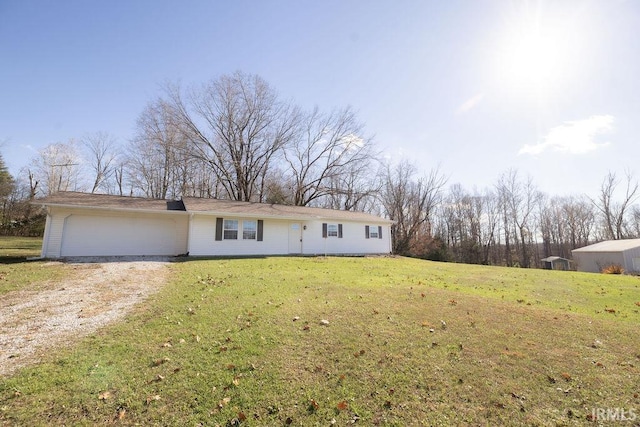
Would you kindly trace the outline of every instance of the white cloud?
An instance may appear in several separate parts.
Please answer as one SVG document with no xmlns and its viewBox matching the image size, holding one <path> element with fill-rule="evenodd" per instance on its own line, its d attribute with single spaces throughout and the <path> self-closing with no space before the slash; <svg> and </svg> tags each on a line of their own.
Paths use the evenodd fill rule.
<svg viewBox="0 0 640 427">
<path fill-rule="evenodd" d="M 481 102 L 484 97 L 484 94 L 480 93 L 467 100 L 462 104 L 460 105 L 456 111 L 456 115 L 462 114 L 467 112 L 474 108 L 475 107 Z"/>
<path fill-rule="evenodd" d="M 596 137 L 601 134 L 611 131 L 613 128 L 614 117 L 610 115 L 594 115 L 587 119 L 575 121 L 568 121 L 551 129 L 541 142 L 532 145 L 526 144 L 521 148 L 518 154 L 539 154 L 545 151 L 550 150 L 570 153 L 571 154 L 582 154 L 593 151 L 611 144 L 607 142 L 596 143 Z"/>
</svg>

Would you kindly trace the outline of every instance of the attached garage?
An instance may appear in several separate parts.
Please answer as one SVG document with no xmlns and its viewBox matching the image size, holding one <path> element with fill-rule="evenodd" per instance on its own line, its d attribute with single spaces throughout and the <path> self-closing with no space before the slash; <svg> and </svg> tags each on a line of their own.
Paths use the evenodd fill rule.
<svg viewBox="0 0 640 427">
<path fill-rule="evenodd" d="M 184 239 L 187 227 L 186 217 L 180 218 L 162 217 L 140 214 L 135 216 L 118 214 L 104 215 L 85 215 L 73 213 L 65 218 L 60 254 L 63 257 L 75 256 L 164 255 L 175 255 L 186 252 L 186 245 Z"/>
<path fill-rule="evenodd" d="M 48 197 L 51 203 L 48 207 L 42 253 L 43 257 L 52 258 L 82 256 L 171 256 L 187 253 L 188 216 L 182 203 L 127 197 L 106 197 L 99 195 L 89 195 L 78 193 L 66 193 Z"/>
</svg>

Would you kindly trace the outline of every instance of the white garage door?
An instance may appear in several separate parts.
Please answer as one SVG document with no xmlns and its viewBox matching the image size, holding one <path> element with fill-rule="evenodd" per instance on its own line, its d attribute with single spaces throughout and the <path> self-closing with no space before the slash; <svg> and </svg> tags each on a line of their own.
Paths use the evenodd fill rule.
<svg viewBox="0 0 640 427">
<path fill-rule="evenodd" d="M 119 216 L 72 215 L 66 218 L 62 239 L 61 256 L 113 256 L 136 255 L 176 255 L 175 248 L 181 246 L 175 243 L 178 236 L 176 221 L 171 218 L 160 218 L 149 216 L 139 216 L 133 217 Z"/>
</svg>

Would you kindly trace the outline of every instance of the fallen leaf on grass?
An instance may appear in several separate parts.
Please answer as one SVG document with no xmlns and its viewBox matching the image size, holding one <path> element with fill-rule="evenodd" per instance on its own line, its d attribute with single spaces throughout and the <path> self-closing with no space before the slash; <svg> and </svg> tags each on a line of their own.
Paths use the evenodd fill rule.
<svg viewBox="0 0 640 427">
<path fill-rule="evenodd" d="M 319 404 L 313 399 L 310 399 L 309 406 L 308 408 L 309 412 L 313 412 L 319 408 Z"/>
<path fill-rule="evenodd" d="M 344 400 L 340 402 L 336 405 L 336 408 L 340 411 L 342 411 L 348 409 L 348 403 Z"/>
<path fill-rule="evenodd" d="M 225 397 L 219 402 L 218 407 L 221 408 L 222 408 L 230 403 L 231 399 L 230 397 Z"/>
<path fill-rule="evenodd" d="M 106 391 L 99 394 L 98 399 L 101 400 L 105 401 L 111 398 L 112 397 L 111 392 L 107 391 Z"/>
<path fill-rule="evenodd" d="M 148 383 L 160 382 L 164 380 L 164 376 L 158 374 L 153 380 L 148 381 Z"/>
<path fill-rule="evenodd" d="M 161 400 L 161 399 L 160 395 L 154 395 L 152 396 L 148 396 L 146 399 L 146 404 L 148 405 L 152 402 Z"/>
<path fill-rule="evenodd" d="M 636 306 L 640 306 L 640 301 L 636 302 L 635 303 Z"/>
<path fill-rule="evenodd" d="M 241 422 L 242 422 L 246 421 L 247 417 L 246 416 L 243 412 L 239 412 L 237 415 L 238 420 Z"/>
<path fill-rule="evenodd" d="M 165 363 L 170 361 L 171 360 L 167 357 L 165 357 L 161 359 L 157 359 L 152 362 L 152 366 L 156 366 L 156 367 L 161 365 Z"/>
<path fill-rule="evenodd" d="M 566 372 L 564 372 L 560 375 L 567 381 L 570 381 L 572 378 L 570 374 Z"/>
<path fill-rule="evenodd" d="M 329 325 L 329 321 L 325 319 L 321 319 L 323 320 L 320 320 L 320 324 L 324 326 L 328 326 Z"/>
<path fill-rule="evenodd" d="M 125 418 L 126 414 L 126 409 L 121 407 L 121 409 L 120 407 L 117 414 L 117 418 L 118 420 L 122 420 Z"/>
</svg>

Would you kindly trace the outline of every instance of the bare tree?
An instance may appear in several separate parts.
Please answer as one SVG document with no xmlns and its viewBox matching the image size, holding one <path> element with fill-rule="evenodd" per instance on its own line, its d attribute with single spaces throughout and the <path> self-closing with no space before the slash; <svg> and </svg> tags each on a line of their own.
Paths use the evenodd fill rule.
<svg viewBox="0 0 640 427">
<path fill-rule="evenodd" d="M 333 209 L 379 213 L 378 196 L 383 185 L 380 174 L 374 172 L 377 160 L 373 159 L 369 162 L 362 162 L 351 164 L 346 166 L 341 173 L 337 174 L 329 181 L 328 194 L 323 198 L 325 202 L 322 206 Z"/>
<path fill-rule="evenodd" d="M 570 244 L 570 250 L 588 245 L 594 232 L 596 221 L 596 216 L 593 205 L 584 195 L 579 197 L 573 197 L 565 200 L 562 207 L 562 216 L 566 222 L 566 230 L 568 234 L 567 239 Z"/>
<path fill-rule="evenodd" d="M 510 170 L 500 177 L 496 186 L 501 202 L 502 208 L 507 261 L 507 265 L 512 265 L 510 246 L 513 241 L 519 254 L 519 265 L 526 268 L 530 266 L 531 258 L 530 248 L 534 242 L 534 236 L 532 224 L 532 216 L 540 201 L 542 195 L 536 188 L 531 178 L 521 181 L 516 170 Z"/>
<path fill-rule="evenodd" d="M 81 143 L 84 148 L 88 162 L 87 166 L 90 170 L 92 178 L 91 193 L 94 193 L 100 189 L 109 192 L 108 181 L 115 173 L 118 144 L 115 137 L 105 132 L 98 132 L 86 136 L 82 138 Z"/>
<path fill-rule="evenodd" d="M 442 191 L 447 179 L 440 173 L 439 169 L 432 170 L 427 176 L 414 180 L 415 167 L 405 160 L 393 168 L 387 166 L 381 198 L 387 216 L 395 222 L 392 228 L 394 236 L 393 243 L 393 253 L 408 254 L 412 244 L 419 235 L 428 239 L 432 239 L 431 226 L 431 217 L 436 206 L 442 199 Z"/>
<path fill-rule="evenodd" d="M 161 198 L 210 194 L 209 188 L 203 189 L 201 184 L 209 180 L 203 181 L 202 170 L 204 163 L 193 155 L 189 142 L 182 128 L 179 115 L 170 103 L 162 99 L 158 99 L 148 104 L 137 120 L 137 132 L 135 138 L 128 144 L 127 163 L 127 169 L 118 168 L 116 179 L 121 189 L 123 184 L 123 175 L 127 174 L 132 186 L 148 197 Z"/>
<path fill-rule="evenodd" d="M 374 190 L 364 178 L 371 175 L 370 171 L 378 169 L 377 154 L 370 139 L 362 137 L 363 125 L 357 121 L 355 113 L 349 108 L 334 111 L 329 114 L 322 114 L 317 107 L 302 119 L 297 137 L 284 151 L 284 157 L 287 164 L 293 193 L 293 204 L 303 206 L 308 205 L 321 198 L 329 196 L 329 205 L 350 210 L 356 207 L 360 201 L 369 196 Z"/>
<path fill-rule="evenodd" d="M 605 238 L 617 240 L 625 238 L 627 234 L 626 225 L 626 217 L 633 203 L 640 197 L 639 191 L 639 185 L 630 172 L 626 172 L 626 178 L 624 194 L 618 203 L 615 198 L 616 190 L 620 183 L 615 173 L 609 172 L 602 182 L 598 199 L 597 200 L 591 199 L 594 205 L 600 213 L 602 217 L 603 225 L 605 229 Z"/>
<path fill-rule="evenodd" d="M 34 176 L 33 181 L 39 182 L 42 192 L 46 195 L 54 194 L 59 191 L 79 191 L 84 190 L 84 186 L 81 180 L 81 170 L 82 160 L 75 141 L 71 140 L 66 143 L 57 143 L 48 145 L 39 151 L 38 156 L 32 159 L 30 171 Z"/>
<path fill-rule="evenodd" d="M 174 110 L 180 122 L 180 128 L 191 144 L 193 154 L 208 165 L 217 178 L 229 199 L 247 201 L 262 200 L 266 176 L 273 162 L 284 146 L 294 138 L 298 123 L 299 115 L 297 109 L 286 103 L 279 100 L 275 91 L 260 77 L 237 72 L 231 75 L 224 75 L 210 82 L 198 90 L 192 90 L 186 100 L 178 87 L 171 87 L 167 89 Z"/>
</svg>

